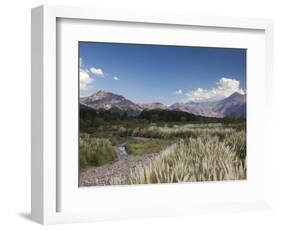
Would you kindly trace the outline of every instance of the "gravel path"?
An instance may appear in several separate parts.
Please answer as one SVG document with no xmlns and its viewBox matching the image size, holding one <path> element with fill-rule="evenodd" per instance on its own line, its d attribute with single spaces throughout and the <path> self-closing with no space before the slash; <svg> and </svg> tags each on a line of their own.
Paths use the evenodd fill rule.
<svg viewBox="0 0 281 230">
<path fill-rule="evenodd" d="M 113 162 L 99 167 L 90 167 L 84 170 L 80 173 L 80 186 L 99 186 L 110 185 L 110 181 L 113 177 L 117 176 L 121 178 L 120 184 L 128 184 L 128 180 L 130 171 L 131 169 L 133 170 L 139 163 L 143 164 L 147 164 L 147 163 L 158 154 L 153 153 L 155 154 L 146 154 L 138 156 L 129 155 L 125 156 L 119 156 L 119 158 Z"/>
</svg>

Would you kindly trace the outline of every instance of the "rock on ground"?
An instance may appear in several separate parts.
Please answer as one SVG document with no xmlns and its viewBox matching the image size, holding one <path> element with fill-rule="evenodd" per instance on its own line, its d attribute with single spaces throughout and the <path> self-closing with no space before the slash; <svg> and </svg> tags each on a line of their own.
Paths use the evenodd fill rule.
<svg viewBox="0 0 281 230">
<path fill-rule="evenodd" d="M 129 178 L 130 170 L 134 170 L 138 164 L 144 165 L 149 163 L 151 159 L 155 157 L 156 154 L 143 154 L 145 155 L 135 156 L 131 155 L 125 156 L 119 156 L 119 158 L 111 163 L 98 167 L 90 167 L 80 171 L 80 180 L 79 184 L 81 187 L 88 186 L 101 186 L 108 185 L 112 184 L 112 179 L 115 177 L 121 178 L 120 179 L 119 183 L 124 185 L 125 184 L 129 184 Z"/>
</svg>

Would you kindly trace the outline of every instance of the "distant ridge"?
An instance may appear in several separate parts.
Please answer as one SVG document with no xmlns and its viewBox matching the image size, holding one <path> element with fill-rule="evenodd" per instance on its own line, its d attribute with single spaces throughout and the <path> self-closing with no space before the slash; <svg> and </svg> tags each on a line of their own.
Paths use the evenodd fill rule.
<svg viewBox="0 0 281 230">
<path fill-rule="evenodd" d="M 167 106 L 159 102 L 153 102 L 155 103 L 140 104 L 140 107 L 145 110 L 169 110 L 171 109 Z"/>
<path fill-rule="evenodd" d="M 125 113 L 130 116 L 138 116 L 142 111 L 147 110 L 166 110 L 187 112 L 192 114 L 197 115 L 208 117 L 216 117 L 221 118 L 229 115 L 233 115 L 238 118 L 246 117 L 246 95 L 243 95 L 236 92 L 228 97 L 218 101 L 208 102 L 196 102 L 180 103 L 176 103 L 170 106 L 167 106 L 159 102 L 150 103 L 142 104 L 137 104 L 127 99 L 123 96 L 101 90 L 96 92 L 89 96 L 80 98 L 80 103 L 93 108 L 98 111 L 107 111 L 116 112 L 121 114 Z"/>
<path fill-rule="evenodd" d="M 189 112 L 198 115 L 210 117 L 217 117 L 221 118 L 229 115 L 233 115 L 237 118 L 247 117 L 246 116 L 246 95 L 244 95 L 236 92 L 223 99 L 218 101 L 206 102 L 194 102 L 180 103 L 176 103 L 170 106 L 173 109 L 177 109 L 179 110 Z"/>
</svg>

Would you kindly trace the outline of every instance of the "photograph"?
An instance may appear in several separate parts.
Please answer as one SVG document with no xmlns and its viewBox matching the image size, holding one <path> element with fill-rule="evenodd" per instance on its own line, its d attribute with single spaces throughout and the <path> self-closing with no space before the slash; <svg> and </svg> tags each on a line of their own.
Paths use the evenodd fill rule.
<svg viewBox="0 0 281 230">
<path fill-rule="evenodd" d="M 79 187 L 150 184 L 205 182 L 218 181 L 222 182 L 247 179 L 247 154 L 246 129 L 247 123 L 246 108 L 247 49 L 227 47 L 207 47 L 158 44 L 138 44 L 78 41 L 78 70 L 79 120 L 74 122 L 78 122 L 79 142 Z"/>
</svg>

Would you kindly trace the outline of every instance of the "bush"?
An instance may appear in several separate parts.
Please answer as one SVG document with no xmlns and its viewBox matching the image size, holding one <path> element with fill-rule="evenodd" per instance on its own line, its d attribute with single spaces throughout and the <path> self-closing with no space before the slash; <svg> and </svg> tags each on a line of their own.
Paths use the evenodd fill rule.
<svg viewBox="0 0 281 230">
<path fill-rule="evenodd" d="M 88 134 L 81 134 L 80 137 L 80 152 L 79 157 L 80 167 L 83 168 L 87 166 L 100 166 L 110 162 L 116 159 L 117 155 L 116 151 L 109 140 L 104 138 L 94 138 L 92 137 Z"/>
</svg>

